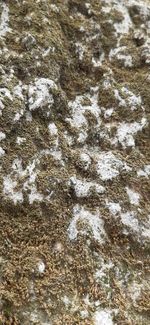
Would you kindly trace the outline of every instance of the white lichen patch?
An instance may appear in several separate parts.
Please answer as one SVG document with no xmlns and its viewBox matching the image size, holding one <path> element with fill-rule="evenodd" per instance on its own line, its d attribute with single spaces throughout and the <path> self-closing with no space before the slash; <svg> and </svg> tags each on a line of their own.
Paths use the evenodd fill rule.
<svg viewBox="0 0 150 325">
<path fill-rule="evenodd" d="M 136 206 L 140 205 L 139 204 L 140 197 L 139 193 L 138 193 L 127 187 L 126 186 L 126 191 L 128 195 L 131 205 L 132 204 Z"/>
<path fill-rule="evenodd" d="M 133 28 L 133 24 L 127 7 L 125 2 L 120 1 L 116 0 L 116 1 L 111 0 L 109 1 L 105 0 L 104 2 L 105 6 L 103 8 L 102 6 L 102 11 L 106 13 L 107 14 L 111 12 L 111 10 L 114 10 L 118 12 L 118 15 L 120 15 L 120 19 L 115 21 L 115 15 L 112 23 L 115 30 L 115 34 L 117 39 L 117 47 L 110 50 L 109 56 L 110 62 L 112 59 L 117 59 L 118 61 L 123 62 L 124 67 L 131 68 L 133 65 L 132 56 L 129 54 L 126 46 L 120 46 L 121 42 L 121 40 L 125 35 L 129 33 L 130 29 Z"/>
<path fill-rule="evenodd" d="M 111 180 L 112 179 L 118 176 L 122 170 L 130 171 L 131 169 L 128 165 L 116 156 L 110 151 L 108 152 L 102 152 L 102 153 L 98 155 L 98 160 L 96 168 L 97 172 L 97 173 L 103 181 Z"/>
<path fill-rule="evenodd" d="M 5 100 L 8 98 L 11 102 L 13 99 L 13 98 L 11 94 L 10 90 L 5 87 L 1 87 L 3 88 L 0 88 L 0 116 L 2 115 L 2 111 L 5 107 Z"/>
<path fill-rule="evenodd" d="M 51 122 L 53 123 L 51 123 L 48 125 L 48 129 L 51 135 L 53 136 L 57 136 L 58 132 L 57 125 L 56 127 L 55 123 Z"/>
<path fill-rule="evenodd" d="M 125 62 L 124 63 L 124 67 L 130 67 L 130 69 L 133 65 L 133 60 L 132 56 L 128 54 L 129 55 L 122 54 L 118 54 L 117 56 L 118 60 Z"/>
<path fill-rule="evenodd" d="M 60 148 L 59 147 L 58 138 L 56 138 L 54 145 L 54 146 L 49 149 L 41 150 L 40 153 L 40 157 L 49 155 L 53 157 L 56 161 L 59 161 L 60 165 L 64 166 L 64 162 L 62 158 L 62 152 Z"/>
<path fill-rule="evenodd" d="M 22 108 L 20 111 L 16 113 L 13 120 L 15 121 L 13 122 L 16 122 L 20 120 L 20 118 L 24 115 L 24 111 Z"/>
<path fill-rule="evenodd" d="M 115 58 L 116 59 L 124 62 L 124 67 L 132 67 L 132 58 L 130 54 L 122 53 L 122 50 L 127 47 L 120 46 L 121 40 L 124 36 L 124 35 L 128 34 L 133 25 L 128 9 L 126 5 L 123 1 L 117 1 L 119 0 L 114 1 L 112 0 L 108 1 L 106 0 L 104 1 L 105 7 L 103 7 L 103 12 L 108 13 L 112 10 L 113 10 L 117 11 L 120 16 L 121 19 L 115 21 L 115 15 L 112 23 L 115 30 L 115 34 L 117 39 L 117 47 L 110 50 L 109 59 Z"/>
<path fill-rule="evenodd" d="M 120 93 L 118 89 L 114 89 L 114 95 L 115 97 L 118 101 L 119 106 L 126 106 L 126 102 L 124 98 L 122 98 Z"/>
<path fill-rule="evenodd" d="M 131 108 L 131 110 L 135 110 L 137 107 L 141 107 L 142 103 L 142 100 L 140 95 L 136 95 L 130 90 L 126 87 L 122 87 L 121 90 L 121 91 L 126 98 L 127 103 Z"/>
<path fill-rule="evenodd" d="M 4 109 L 4 105 L 1 99 L 0 100 L 0 116 L 2 116 L 2 110 Z"/>
<path fill-rule="evenodd" d="M 58 13 L 59 13 L 59 8 L 54 4 L 50 4 L 50 8 L 53 12 Z"/>
<path fill-rule="evenodd" d="M 144 169 L 140 169 L 137 171 L 137 175 L 138 177 L 142 177 L 149 178 L 150 174 L 150 165 L 146 165 L 142 168 Z"/>
<path fill-rule="evenodd" d="M 114 89 L 114 95 L 115 97 L 118 101 L 120 107 L 125 106 L 123 107 L 128 107 L 133 111 L 137 109 L 138 108 L 142 108 L 143 110 L 142 104 L 142 100 L 140 95 L 136 95 L 126 87 L 122 87 L 120 90 L 120 92 L 118 89 Z"/>
<path fill-rule="evenodd" d="M 72 304 L 72 300 L 70 298 L 65 295 L 65 296 L 62 297 L 62 300 L 66 308 L 69 308 Z"/>
<path fill-rule="evenodd" d="M 0 157 L 1 157 L 5 154 L 5 150 L 1 147 L 0 148 Z"/>
<path fill-rule="evenodd" d="M 20 137 L 18 136 L 16 140 L 16 142 L 19 146 L 20 145 L 26 141 L 26 138 L 22 137 Z"/>
<path fill-rule="evenodd" d="M 94 315 L 93 319 L 94 323 L 94 325 L 112 325 L 114 324 L 112 318 L 111 314 L 111 310 L 107 309 L 100 309 L 102 310 L 97 310 Z"/>
<path fill-rule="evenodd" d="M 34 307 L 32 308 L 30 308 L 28 312 L 28 309 L 27 311 L 23 311 L 22 313 L 25 319 L 30 324 L 35 324 L 40 323 L 40 325 L 52 325 L 51 321 L 50 321 L 45 312 L 41 311 L 39 307 L 32 306 Z"/>
<path fill-rule="evenodd" d="M 119 13 L 120 12 L 123 18 L 121 22 L 116 22 L 114 25 L 116 32 L 117 35 L 120 35 L 127 34 L 132 26 L 133 26 L 132 21 L 131 19 L 127 8 L 123 2 L 124 1 L 121 1 L 117 0 L 113 6 L 115 10 L 116 9 Z M 113 1 L 111 1 L 113 0 L 109 1 L 113 3 Z"/>
<path fill-rule="evenodd" d="M 117 129 L 116 135 L 114 139 L 112 141 L 113 144 L 117 144 L 119 142 L 124 148 L 127 147 L 133 147 L 135 146 L 135 142 L 134 135 L 135 135 L 140 131 L 146 126 L 147 122 L 146 118 L 143 117 L 141 121 L 141 122 L 126 123 L 124 122 L 120 123 Z"/>
<path fill-rule="evenodd" d="M 14 203 L 16 205 L 18 203 L 22 203 L 23 201 L 23 196 L 22 191 L 23 190 L 19 191 L 16 190 L 17 186 L 17 182 L 15 179 L 14 182 L 10 176 L 6 176 L 5 178 L 4 176 L 3 187 L 3 191 L 4 195 L 8 196 Z"/>
<path fill-rule="evenodd" d="M 136 217 L 135 212 L 131 211 L 127 211 L 129 212 L 121 213 L 121 220 L 123 224 L 124 225 L 128 227 L 133 231 L 138 233 L 139 231 L 139 223 L 137 218 Z"/>
<path fill-rule="evenodd" d="M 136 304 L 137 300 L 140 298 L 142 287 L 142 283 L 138 283 L 135 281 L 133 281 L 131 285 L 130 285 L 128 290 L 129 292 L 129 294 L 134 304 Z"/>
<path fill-rule="evenodd" d="M 82 61 L 84 57 L 84 55 L 86 51 L 87 50 L 85 45 L 80 42 L 76 42 L 75 44 L 76 50 L 76 54 L 77 52 L 80 61 Z"/>
<path fill-rule="evenodd" d="M 29 196 L 29 202 L 31 205 L 34 201 L 38 201 L 41 202 L 43 199 L 43 195 L 37 191 L 37 187 L 35 182 L 36 180 L 37 174 L 36 165 L 40 164 L 38 159 L 34 159 L 27 167 L 25 171 L 26 174 L 27 172 L 28 178 L 28 179 L 24 184 L 23 186 L 24 190 L 30 191 Z"/>
<path fill-rule="evenodd" d="M 51 94 L 51 90 L 55 89 L 56 91 L 57 87 L 54 81 L 46 78 L 40 78 L 38 79 L 36 78 L 34 83 L 29 85 L 28 91 L 29 101 L 28 99 L 29 104 L 29 108 L 31 111 L 36 109 L 44 107 L 46 105 L 48 105 L 49 110 L 50 109 L 54 102 L 53 95 Z"/>
<path fill-rule="evenodd" d="M 43 260 L 39 261 L 37 267 L 38 271 L 40 274 L 44 273 L 45 269 L 45 265 L 43 261 L 41 261 Z"/>
<path fill-rule="evenodd" d="M 2 3 L 1 5 L 2 9 L 2 11 L 0 19 L 0 37 L 5 37 L 7 33 L 7 32 L 11 32 L 11 30 L 8 24 L 9 24 L 9 8 L 7 4 L 6 3 Z"/>
<path fill-rule="evenodd" d="M 98 103 L 98 89 L 96 86 L 95 88 L 91 88 L 91 92 L 93 92 L 93 94 L 88 93 L 83 96 L 81 95 L 77 96 L 75 100 L 68 103 L 69 109 L 70 107 L 72 117 L 66 119 L 71 125 L 71 126 L 76 128 L 79 129 L 82 127 L 85 127 L 85 129 L 88 125 L 87 119 L 86 119 L 85 115 L 84 115 L 87 110 L 88 113 L 88 111 L 93 115 L 94 115 L 97 120 L 97 124 L 100 125 L 100 115 L 101 111 L 99 106 Z"/>
<path fill-rule="evenodd" d="M 32 121 L 32 113 L 29 111 L 27 111 L 25 117 L 26 117 L 26 121 L 31 123 Z"/>
<path fill-rule="evenodd" d="M 0 141 L 4 140 L 6 138 L 6 134 L 4 132 L 0 132 Z"/>
<path fill-rule="evenodd" d="M 72 146 L 74 142 L 74 138 L 69 134 L 67 130 L 65 130 L 63 134 L 64 140 L 65 138 L 66 143 L 68 146 Z"/>
<path fill-rule="evenodd" d="M 86 140 L 88 135 L 86 131 L 85 130 L 81 130 L 77 139 L 77 142 L 80 143 L 85 143 Z"/>
<path fill-rule="evenodd" d="M 104 115 L 105 119 L 106 119 L 112 116 L 113 112 L 114 112 L 114 108 L 110 108 L 108 109 L 104 109 Z"/>
<path fill-rule="evenodd" d="M 108 201 L 108 199 L 106 199 L 106 206 L 109 210 L 110 213 L 115 216 L 116 215 L 120 213 L 121 211 L 121 207 L 119 203 L 111 202 L 113 201 Z"/>
<path fill-rule="evenodd" d="M 112 69 L 108 68 L 108 70 L 105 74 L 104 72 L 103 88 L 104 89 L 109 90 L 107 89 L 111 89 L 111 88 L 115 82 L 113 75 L 113 73 Z"/>
<path fill-rule="evenodd" d="M 129 67 L 129 68 L 133 67 L 133 59 L 131 55 L 129 54 L 127 55 L 123 54 L 119 54 L 118 57 L 118 59 L 124 62 L 124 67 Z"/>
<path fill-rule="evenodd" d="M 18 82 L 20 83 L 14 87 L 13 92 L 14 96 L 17 97 L 23 101 L 24 101 L 23 90 L 22 82 Z"/>
<path fill-rule="evenodd" d="M 113 58 L 114 59 L 120 62 L 123 62 L 124 67 L 127 68 L 125 67 L 131 68 L 133 65 L 133 59 L 131 55 L 130 54 L 126 54 L 127 49 L 126 46 L 120 46 L 122 47 L 118 47 L 114 49 L 110 49 L 109 58 L 111 62 Z"/>
<path fill-rule="evenodd" d="M 42 202 L 44 198 L 43 194 L 39 193 L 37 190 L 36 184 L 35 186 L 33 183 L 31 188 L 30 186 L 30 191 L 31 191 L 29 195 L 29 203 L 32 204 L 36 201 L 41 202 Z"/>
<path fill-rule="evenodd" d="M 80 313 L 82 319 L 84 319 L 88 318 L 89 313 L 88 312 L 87 310 L 81 310 Z"/>
<path fill-rule="evenodd" d="M 142 228 L 142 237 L 149 239 L 150 239 L 150 225 L 149 223 L 149 228 L 148 229 L 145 227 Z"/>
<path fill-rule="evenodd" d="M 95 68 L 100 67 L 101 67 L 105 59 L 105 55 L 103 52 L 99 57 L 98 59 L 92 58 L 92 63 Z"/>
<path fill-rule="evenodd" d="M 29 165 L 23 170 L 22 164 L 22 160 L 21 160 L 17 158 L 13 162 L 12 167 L 12 171 L 10 175 L 4 176 L 3 181 L 3 193 L 8 197 L 15 203 L 13 204 L 22 203 L 24 199 L 23 196 L 23 191 L 25 191 L 28 193 L 29 203 L 31 204 L 35 201 L 42 201 L 44 198 L 42 194 L 37 191 L 36 180 L 37 175 L 38 171 L 36 167 L 39 163 L 38 159 L 33 159 L 33 161 L 29 163 Z M 18 189 L 18 185 L 19 187 L 19 192 Z"/>
<path fill-rule="evenodd" d="M 150 217 L 149 217 L 147 222 L 145 221 L 139 222 L 135 211 L 129 211 L 123 212 L 119 203 L 112 202 L 107 199 L 104 201 L 106 202 L 106 206 L 109 210 L 110 213 L 118 220 L 120 219 L 122 224 L 126 227 L 123 231 L 126 234 L 130 233 L 127 230 L 131 231 L 138 236 L 138 240 L 147 240 L 150 236 Z M 126 191 L 129 197 L 130 203 L 133 205 L 138 206 L 139 204 L 140 197 L 139 193 L 135 192 L 127 187 L 126 186 Z"/>
<path fill-rule="evenodd" d="M 105 259 L 101 258 L 99 260 L 99 265 L 97 271 L 96 269 L 95 278 L 97 282 L 98 282 L 102 280 L 106 277 L 108 278 L 109 277 L 109 273 L 108 275 L 110 268 L 111 270 L 114 266 L 114 265 L 111 260 L 108 260 L 107 262 L 103 260 Z M 107 285 L 108 287 L 108 284 Z"/>
<path fill-rule="evenodd" d="M 88 233 L 90 230 L 93 238 L 101 243 L 103 243 L 106 236 L 106 234 L 104 228 L 104 222 L 101 217 L 98 211 L 96 212 L 98 213 L 92 213 L 86 209 L 84 207 L 77 204 L 74 208 L 73 211 L 73 217 L 68 228 L 68 233 L 70 241 L 71 240 L 76 240 L 79 233 L 83 235 L 89 234 Z M 87 225 L 86 228 L 81 226 L 85 224 Z M 79 222 L 81 227 L 79 230 Z"/>
<path fill-rule="evenodd" d="M 56 252 L 61 253 L 63 250 L 63 244 L 59 241 L 57 241 L 54 245 L 53 249 L 55 253 Z"/>
<path fill-rule="evenodd" d="M 82 100 L 83 100 L 82 96 L 78 96 L 74 102 L 69 102 L 69 107 L 71 108 L 72 112 L 72 118 L 68 118 L 67 120 L 69 121 L 73 128 L 74 127 L 78 128 L 80 127 L 87 124 L 87 121 L 85 117 L 84 118 L 84 114 L 85 110 L 81 104 Z"/>
<path fill-rule="evenodd" d="M 96 191 L 99 195 L 100 194 L 104 193 L 105 189 L 104 187 L 93 181 L 80 180 L 78 179 L 74 176 L 72 176 L 69 182 L 72 188 L 74 188 L 75 193 L 77 197 L 88 197 L 92 192 L 92 190 Z"/>
<path fill-rule="evenodd" d="M 141 233 L 142 237 L 147 238 L 145 239 L 150 239 L 150 214 L 148 217 L 148 221 L 144 223 L 144 224 L 141 228 Z"/>
<path fill-rule="evenodd" d="M 50 53 L 54 53 L 55 51 L 55 47 L 48 47 L 48 48 L 44 50 L 42 56 L 45 57 L 49 55 Z"/>
<path fill-rule="evenodd" d="M 65 308 L 70 310 L 72 312 L 70 313 L 75 313 L 75 312 L 80 310 L 80 303 L 79 298 L 77 294 L 76 294 L 72 296 L 67 297 L 69 296 L 65 295 L 61 298 L 61 299 L 63 303 L 65 306 Z"/>
<path fill-rule="evenodd" d="M 80 159 L 83 165 L 83 169 L 85 170 L 89 170 L 87 169 L 89 168 L 91 164 L 91 160 L 90 156 L 86 153 L 83 152 L 82 154 L 81 152 Z"/>
</svg>

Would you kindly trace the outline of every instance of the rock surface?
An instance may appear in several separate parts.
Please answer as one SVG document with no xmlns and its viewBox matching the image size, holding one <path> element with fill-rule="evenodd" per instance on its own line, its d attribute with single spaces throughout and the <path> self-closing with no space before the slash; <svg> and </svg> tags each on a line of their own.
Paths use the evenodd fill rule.
<svg viewBox="0 0 150 325">
<path fill-rule="evenodd" d="M 150 168 L 150 134 L 149 130 L 150 76 L 149 72 L 150 58 L 150 0 L 63 0 L 29 0 L 11 1 L 7 0 L 0 3 L 0 177 L 0 230 L 0 324 L 83 325 L 144 325 L 149 323 L 149 280 L 148 276 L 149 262 L 150 214 L 150 188 L 149 184 Z"/>
</svg>

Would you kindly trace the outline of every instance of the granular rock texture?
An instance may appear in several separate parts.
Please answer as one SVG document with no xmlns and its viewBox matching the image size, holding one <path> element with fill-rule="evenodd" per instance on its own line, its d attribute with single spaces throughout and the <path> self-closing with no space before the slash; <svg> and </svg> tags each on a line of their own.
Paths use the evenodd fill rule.
<svg viewBox="0 0 150 325">
<path fill-rule="evenodd" d="M 150 198 L 150 131 L 149 127 L 150 81 L 150 0 L 24 0 L 0 1 L 0 190 L 0 324 L 81 325 L 150 325 L 149 268 L 150 208 L 149 202 Z"/>
</svg>

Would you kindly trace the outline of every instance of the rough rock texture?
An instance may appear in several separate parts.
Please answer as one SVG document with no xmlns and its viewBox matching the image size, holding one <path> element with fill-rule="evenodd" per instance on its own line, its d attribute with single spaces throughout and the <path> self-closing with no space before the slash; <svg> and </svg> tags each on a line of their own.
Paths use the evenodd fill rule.
<svg viewBox="0 0 150 325">
<path fill-rule="evenodd" d="M 0 1 L 0 180 L 0 320 L 0 324 L 83 325 L 145 325 L 150 323 L 148 274 L 149 262 L 150 214 L 149 206 L 150 192 L 149 180 L 150 172 L 150 134 L 149 130 L 150 76 L 148 71 L 150 63 L 150 0 L 144 0 L 63 0 L 16 0 L 10 1 Z"/>
</svg>

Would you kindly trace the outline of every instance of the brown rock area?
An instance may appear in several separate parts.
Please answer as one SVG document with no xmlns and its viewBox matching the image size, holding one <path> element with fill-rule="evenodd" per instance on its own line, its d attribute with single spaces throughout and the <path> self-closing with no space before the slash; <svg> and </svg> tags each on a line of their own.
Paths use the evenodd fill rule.
<svg viewBox="0 0 150 325">
<path fill-rule="evenodd" d="M 144 0 L 14 0 L 0 1 L 0 204 L 0 324 L 33 325 L 146 325 L 150 323 L 149 288 L 150 198 L 150 129 L 149 125 L 150 111 L 150 75 L 149 71 L 150 59 L 150 0 Z"/>
</svg>

